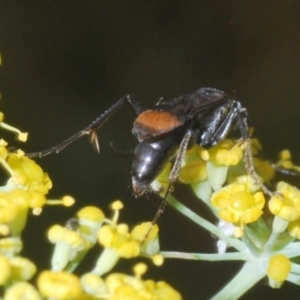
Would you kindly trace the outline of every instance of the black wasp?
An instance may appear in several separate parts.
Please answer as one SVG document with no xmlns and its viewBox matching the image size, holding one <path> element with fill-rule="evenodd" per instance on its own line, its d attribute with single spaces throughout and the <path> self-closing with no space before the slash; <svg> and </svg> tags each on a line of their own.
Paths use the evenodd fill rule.
<svg viewBox="0 0 300 300">
<path fill-rule="evenodd" d="M 233 124 L 236 124 L 240 132 L 242 140 L 246 142 L 245 162 L 249 173 L 260 183 L 253 167 L 252 157 L 249 140 L 250 136 L 247 119 L 247 112 L 238 101 L 230 99 L 224 92 L 213 88 L 202 88 L 169 101 L 161 100 L 151 109 L 144 110 L 138 101 L 129 95 L 123 97 L 102 114 L 87 127 L 56 146 L 44 151 L 26 154 L 30 157 L 40 157 L 59 152 L 82 136 L 90 135 L 95 139 L 95 133 L 124 103 L 128 102 L 137 114 L 132 131 L 138 139 L 138 143 L 135 149 L 132 167 L 132 183 L 135 196 L 141 196 L 164 168 L 166 164 L 172 157 L 176 156 L 170 176 L 170 184 L 163 203 L 155 218 L 155 222 L 163 210 L 169 192 L 178 175 L 183 156 L 187 148 L 196 143 L 204 147 L 211 147 L 224 139 L 227 135 Z M 270 192 L 262 186 L 265 192 Z"/>
</svg>

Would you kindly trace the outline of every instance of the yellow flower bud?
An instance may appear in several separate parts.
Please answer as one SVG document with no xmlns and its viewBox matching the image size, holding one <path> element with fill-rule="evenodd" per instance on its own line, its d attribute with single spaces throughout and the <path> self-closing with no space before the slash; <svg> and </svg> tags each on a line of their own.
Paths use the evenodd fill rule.
<svg viewBox="0 0 300 300">
<path fill-rule="evenodd" d="M 77 217 L 80 219 L 84 219 L 91 220 L 95 222 L 100 222 L 104 220 L 105 216 L 103 212 L 98 208 L 93 206 L 88 206 L 83 208 L 77 213 Z"/>
<path fill-rule="evenodd" d="M 0 271 L 1 269 L 0 276 L 0 284 L 1 286 L 5 284 L 10 277 L 11 275 L 11 266 L 8 258 L 4 257 L 5 256 L 0 255 Z"/>
<path fill-rule="evenodd" d="M 275 215 L 287 221 L 294 221 L 300 218 L 300 191 L 294 187 L 291 186 L 284 182 L 280 182 L 277 186 L 277 191 L 283 196 L 277 195 L 272 196 L 268 204 L 271 212 Z"/>
<path fill-rule="evenodd" d="M 267 271 L 268 277 L 272 280 L 276 282 L 281 282 L 281 283 L 286 280 L 290 272 L 291 268 L 291 261 L 284 255 L 278 254 L 270 258 L 268 267 Z"/>
<path fill-rule="evenodd" d="M 82 290 L 79 278 L 72 274 L 65 272 L 59 272 L 43 271 L 38 278 L 37 284 L 38 288 L 42 295 L 46 298 L 50 298 L 63 300 L 74 299 L 79 299 L 82 294 Z"/>
<path fill-rule="evenodd" d="M 26 258 L 20 257 L 10 257 L 9 260 L 11 267 L 11 273 L 12 280 L 17 281 L 26 281 L 31 279 L 36 272 L 36 267 L 33 262 Z"/>
<path fill-rule="evenodd" d="M 108 291 L 105 283 L 103 279 L 97 275 L 96 274 L 88 273 L 86 274 L 85 274 L 81 277 L 81 281 L 83 288 L 85 292 L 99 298 L 104 298 L 108 293 Z"/>
<path fill-rule="evenodd" d="M 296 221 L 289 222 L 288 227 L 287 227 L 289 232 L 291 236 L 295 238 L 300 239 L 300 220 L 296 220 Z"/>
<path fill-rule="evenodd" d="M 34 286 L 29 283 L 25 282 L 17 282 L 8 288 L 6 291 L 3 299 L 6 300 L 14 300 L 23 299 L 38 300 L 42 300 L 42 298 Z"/>
</svg>

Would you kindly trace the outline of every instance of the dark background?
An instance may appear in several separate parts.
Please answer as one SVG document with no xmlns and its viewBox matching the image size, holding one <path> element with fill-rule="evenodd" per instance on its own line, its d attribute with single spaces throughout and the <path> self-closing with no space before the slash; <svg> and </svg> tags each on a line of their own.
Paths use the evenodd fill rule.
<svg viewBox="0 0 300 300">
<path fill-rule="evenodd" d="M 300 1 L 233 1 L 215 0 L 215 1 L 40 1 L 0 1 L 0 51 L 4 60 L 0 72 L 1 109 L 5 114 L 7 122 L 30 133 L 28 142 L 21 147 L 28 152 L 41 150 L 51 147 L 84 127 L 122 96 L 131 93 L 139 99 L 145 107 L 151 107 L 161 97 L 172 98 L 204 86 L 215 87 L 240 100 L 248 110 L 257 135 L 264 145 L 264 153 L 274 161 L 279 150 L 288 147 L 294 154 L 295 161 L 300 162 L 298 135 L 299 131 L 300 71 Z M 159 199 L 154 195 L 137 199 L 133 197 L 130 179 L 131 156 L 121 156 L 113 152 L 109 146 L 110 141 L 123 150 L 130 149 L 136 144 L 131 132 L 134 115 L 130 107 L 125 106 L 100 130 L 101 154 L 96 154 L 85 138 L 70 147 L 60 154 L 42 159 L 40 163 L 54 181 L 54 187 L 50 194 L 52 198 L 68 193 L 78 199 L 75 208 L 45 207 L 42 217 L 31 216 L 25 234 L 31 245 L 25 245 L 24 254 L 39 262 L 40 268 L 49 268 L 50 245 L 40 243 L 48 226 L 54 223 L 62 223 L 81 207 L 90 204 L 99 205 L 109 214 L 108 205 L 112 200 L 119 198 L 125 202 L 125 208 L 121 216 L 121 221 L 134 224 L 144 220 L 151 220 L 159 205 Z M 185 299 L 208 299 L 226 283 L 240 268 L 239 263 L 225 262 L 221 263 L 178 261 L 166 261 L 163 267 L 151 267 L 146 276 L 160 280 L 165 280 L 180 291 Z M 169 207 L 159 221 L 162 249 L 195 252 L 215 251 L 213 238 Z M 242 299 L 298 299 L 299 289 L 287 282 L 281 290 L 273 290 L 263 281 L 246 294 Z M 206 210 L 192 198 L 192 193 L 186 188 L 178 188 L 179 198 L 203 215 Z M 134 262 L 128 261 L 117 266 L 122 271 L 129 273 Z M 96 256 L 90 255 L 83 264 L 88 270 L 93 264 Z M 11 139 L 11 144 L 20 146 Z"/>
</svg>

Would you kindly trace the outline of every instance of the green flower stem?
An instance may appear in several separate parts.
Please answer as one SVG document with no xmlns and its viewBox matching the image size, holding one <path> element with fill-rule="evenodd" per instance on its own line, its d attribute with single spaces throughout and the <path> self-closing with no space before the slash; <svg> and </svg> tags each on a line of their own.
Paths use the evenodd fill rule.
<svg viewBox="0 0 300 300">
<path fill-rule="evenodd" d="M 258 265 L 254 262 L 246 262 L 243 267 L 235 277 L 220 291 L 210 300 L 233 300 L 238 299 L 247 291 L 266 275 L 265 270 L 258 268 Z"/>
<path fill-rule="evenodd" d="M 249 255 L 246 253 L 237 252 L 231 253 L 218 254 L 216 253 L 212 254 L 192 253 L 177 252 L 169 251 L 163 251 L 159 253 L 165 258 L 174 258 L 191 260 L 195 260 L 216 261 L 229 261 L 242 260 L 246 261 L 249 260 Z"/>
<path fill-rule="evenodd" d="M 245 231 L 251 240 L 255 243 L 258 248 L 262 248 L 268 240 L 269 237 L 271 233 L 271 231 L 267 226 L 263 218 L 259 218 L 257 221 L 249 224 L 245 227 Z"/>
<path fill-rule="evenodd" d="M 279 235 L 285 230 L 289 222 L 284 220 L 281 218 L 277 216 L 276 215 L 273 221 L 272 230 L 273 228 L 272 232 L 271 236 L 270 236 L 268 241 L 265 246 L 265 252 L 269 252 L 272 251 L 275 244 L 278 239 Z"/>
<path fill-rule="evenodd" d="M 275 243 L 277 240 L 280 234 L 281 233 L 272 232 L 272 233 L 269 239 L 264 248 L 264 252 L 266 252 L 267 253 L 272 251 Z"/>
<path fill-rule="evenodd" d="M 287 281 L 288 281 L 295 284 L 299 286 L 300 284 L 300 276 L 298 274 L 290 273 L 287 279 Z"/>
<path fill-rule="evenodd" d="M 252 241 L 249 237 L 248 234 L 249 232 L 246 231 L 242 238 L 242 240 L 247 247 L 254 256 L 258 257 L 261 253 L 261 252 Z"/>
<path fill-rule="evenodd" d="M 276 254 L 280 254 L 285 253 L 283 254 L 290 258 L 291 258 L 299 256 L 300 242 L 291 242 L 291 243 L 285 246 L 285 247 L 273 252 L 274 256 Z"/>
<path fill-rule="evenodd" d="M 294 242 L 295 240 L 295 238 L 291 236 L 288 232 L 285 232 L 280 235 L 274 246 L 273 251 L 274 252 L 278 251 L 276 250 L 280 250 L 284 249 L 284 251 L 289 248 L 290 244 L 292 247 L 294 243 L 297 244 L 298 244 L 298 248 L 294 250 L 295 255 L 289 256 L 290 257 L 299 256 L 299 245 L 300 243 L 296 242 Z"/>
<path fill-rule="evenodd" d="M 300 274 L 300 265 L 293 263 L 292 262 L 291 272 L 293 273 Z"/>
<path fill-rule="evenodd" d="M 266 237 L 270 235 L 270 230 L 265 221 L 261 216 L 257 221 L 253 223 L 254 230 L 261 236 L 266 236 Z"/>
<path fill-rule="evenodd" d="M 198 215 L 178 201 L 178 200 L 171 195 L 169 195 L 167 200 L 170 205 L 171 205 L 181 213 L 197 224 L 209 231 L 213 234 L 224 240 L 231 246 L 238 250 L 238 251 L 243 252 L 248 251 L 246 246 L 245 246 L 243 242 L 235 238 L 229 237 L 224 234 L 222 230 L 221 230 L 216 226 L 206 220 Z"/>
<path fill-rule="evenodd" d="M 110 271 L 117 263 L 118 262 L 120 257 L 119 256 L 115 250 L 116 249 L 109 248 L 105 248 L 102 252 L 102 253 L 98 259 L 94 268 L 91 272 L 91 273 L 96 274 L 99 276 L 101 276 L 106 273 Z"/>
<path fill-rule="evenodd" d="M 65 271 L 68 272 L 72 273 L 78 266 L 81 262 L 82 260 L 85 256 L 87 252 L 88 251 L 82 251 L 78 253 L 75 259 L 71 260 L 67 266 L 66 265 Z"/>
</svg>

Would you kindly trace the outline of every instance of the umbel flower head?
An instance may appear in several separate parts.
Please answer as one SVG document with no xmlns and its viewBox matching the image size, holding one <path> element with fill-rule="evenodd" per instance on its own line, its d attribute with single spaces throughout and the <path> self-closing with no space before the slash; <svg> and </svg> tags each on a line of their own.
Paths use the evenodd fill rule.
<svg viewBox="0 0 300 300">
<path fill-rule="evenodd" d="M 48 238 L 54 249 L 49 270 L 41 270 L 30 260 L 20 255 L 23 243 L 21 235 L 27 222 L 28 213 L 31 208 L 34 214 L 40 214 L 45 204 L 62 204 L 68 207 L 74 203 L 74 198 L 65 195 L 62 199 L 47 199 L 47 195 L 52 186 L 50 178 L 37 163 L 25 156 L 21 150 L 12 153 L 4 140 L 0 140 L 0 162 L 8 176 L 6 184 L 0 187 L 0 283 L 2 287 L 0 297 L 5 300 L 16 299 L 133 299 L 141 300 L 154 299 L 181 299 L 180 294 L 164 281 L 157 282 L 142 279 L 148 267 L 143 263 L 134 264 L 133 274 L 114 272 L 115 265 L 122 259 L 129 259 L 143 256 L 151 259 L 157 265 L 161 265 L 166 258 L 177 258 L 199 260 L 237 260 L 244 261 L 244 265 L 238 274 L 221 290 L 211 299 L 216 300 L 237 299 L 261 279 L 267 277 L 272 288 L 279 288 L 287 281 L 300 285 L 300 267 L 295 258 L 299 257 L 300 217 L 300 191 L 286 182 L 280 182 L 275 193 L 270 197 L 264 194 L 257 179 L 246 175 L 243 157 L 247 144 L 226 139 L 210 149 L 195 146 L 186 153 L 179 176 L 179 181 L 190 185 L 199 199 L 206 203 L 217 220 L 218 226 L 198 216 L 170 195 L 167 201 L 183 214 L 218 238 L 217 244 L 218 252 L 210 254 L 173 252 L 161 251 L 158 236 L 158 227 L 148 222 L 137 226 L 130 230 L 130 225 L 118 222 L 123 205 L 119 200 L 112 204 L 113 216 L 109 220 L 99 208 L 90 206 L 83 208 L 63 226 L 55 223 L 48 231 Z M 299 172 L 300 168 L 292 162 L 290 153 L 286 150 L 281 153 L 279 161 L 274 165 L 258 156 L 252 161 L 261 181 L 271 184 L 275 173 L 274 169 L 286 169 L 292 172 Z M 100 248 L 98 258 L 90 271 L 80 276 L 71 274 L 92 247 Z M 151 186 L 163 196 L 169 185 L 169 174 L 172 166 L 170 162 Z M 2 122 L 5 116 L 0 112 L 0 127 L 17 133 L 19 139 L 25 141 L 28 135 Z M 261 149 L 259 141 L 252 141 L 253 155 L 258 155 Z M 37 285 L 28 282 L 37 273 Z M 202 299 L 200 290 L 197 299 Z M 226 252 L 228 248 L 232 248 L 231 252 Z"/>
<path fill-rule="evenodd" d="M 181 299 L 180 294 L 165 282 L 157 282 L 150 280 L 143 280 L 142 275 L 146 272 L 147 268 L 145 264 L 137 264 L 134 268 L 135 276 L 129 275 L 122 273 L 113 273 L 112 270 L 121 258 L 129 259 L 141 255 L 141 250 L 150 248 L 153 252 L 153 242 L 156 246 L 156 254 L 159 250 L 157 233 L 158 233 L 157 225 L 145 242 L 146 248 L 141 247 L 141 234 L 144 233 L 144 237 L 150 223 L 138 225 L 130 233 L 128 225 L 123 223 L 119 224 L 118 222 L 120 211 L 123 207 L 122 202 L 118 200 L 112 203 L 111 207 L 114 213 L 111 219 L 106 219 L 102 211 L 95 207 L 85 207 L 77 213 L 77 219 L 73 219 L 71 223 L 64 227 L 57 225 L 52 226 L 48 232 L 48 238 L 55 246 L 54 253 L 52 259 L 52 270 L 41 273 L 38 279 L 38 289 L 44 297 L 51 297 L 59 299 L 83 299 L 88 296 L 102 299 L 138 299 L 142 300 L 153 299 Z M 97 239 L 102 250 L 92 270 L 80 277 L 68 273 L 76 267 L 90 248 L 95 245 Z M 163 261 L 162 255 L 152 255 L 153 262 L 157 265 L 161 265 Z M 98 239 L 92 238 L 95 234 Z"/>
<path fill-rule="evenodd" d="M 300 193 L 298 189 L 285 182 L 279 182 L 276 189 L 273 193 L 265 194 L 266 189 L 262 190 L 262 182 L 272 183 L 276 170 L 286 165 L 294 172 L 300 169 L 290 161 L 291 155 L 281 154 L 280 161 L 272 166 L 270 162 L 255 156 L 253 160 L 253 166 L 258 172 L 260 179 L 248 175 L 242 160 L 244 149 L 243 143 L 225 140 L 208 150 L 195 146 L 186 153 L 179 176 L 180 182 L 190 185 L 199 199 L 206 203 L 219 222 L 218 227 L 194 213 L 172 196 L 168 195 L 168 202 L 181 213 L 219 238 L 217 242 L 218 252 L 210 254 L 163 251 L 161 253 L 164 258 L 177 258 L 199 260 L 240 260 L 245 262 L 239 273 L 220 291 L 211 299 L 216 300 L 237 299 L 264 277 L 268 277 L 270 287 L 279 288 L 287 281 L 300 285 L 300 266 L 292 259 L 300 256 L 299 243 L 293 239 L 300 237 Z M 261 144 L 254 139 L 251 143 L 254 155 L 259 155 Z M 226 253 L 227 248 L 233 248 L 230 253 Z M 163 170 L 164 178 L 168 175 Z M 160 182 L 160 177 L 156 180 Z"/>
<path fill-rule="evenodd" d="M 0 163 L 8 175 L 6 184 L 0 187 L 0 234 L 9 240 L 2 239 L 0 244 L 12 246 L 14 243 L 19 250 L 17 251 L 10 248 L 10 251 L 16 253 L 21 250 L 20 243 L 16 240 L 20 238 L 21 233 L 25 226 L 27 221 L 28 209 L 32 209 L 34 214 L 40 214 L 45 204 L 62 204 L 66 206 L 72 205 L 75 201 L 70 196 L 66 196 L 59 200 L 50 200 L 45 197 L 53 185 L 47 173 L 44 172 L 41 167 L 32 160 L 24 155 L 23 151 L 19 150 L 15 152 L 10 152 L 5 141 L 0 138 Z M 19 140 L 26 141 L 27 137 L 27 133 L 23 133 L 19 130 L 3 122 L 4 114 L 0 113 L 1 120 L 0 127 L 13 132 L 17 133 Z"/>
<path fill-rule="evenodd" d="M 142 275 L 146 272 L 147 268 L 144 263 L 139 263 L 134 266 L 134 276 L 118 273 L 111 273 L 104 279 L 101 278 L 92 273 L 85 274 L 81 279 L 83 287 L 86 293 L 93 295 L 101 299 L 101 297 L 108 299 L 135 299 L 139 300 L 156 299 L 167 300 L 171 299 L 178 300 L 182 299 L 180 294 L 164 281 L 156 282 L 152 280 L 143 280 Z"/>
<path fill-rule="evenodd" d="M 29 209 L 38 210 L 41 212 L 41 208 L 48 202 L 46 195 L 51 187 L 52 183 L 47 174 L 43 172 L 42 168 L 29 158 L 25 157 L 22 151 L 15 153 L 10 152 L 7 147 L 7 143 L 1 139 L 0 142 L 0 163 L 8 175 L 6 184 L 0 187 L 0 233 L 1 237 L 0 244 L 0 263 L 1 274 L 0 283 L 3 288 L 4 294 L 4 299 L 21 299 L 26 296 L 29 299 L 41 299 L 37 290 L 30 284 L 26 282 L 32 279 L 37 270 L 36 265 L 30 260 L 24 257 L 20 256 L 23 244 L 21 238 L 21 234 L 26 225 Z M 5 129 L 12 131 L 18 134 L 19 140 L 25 141 L 27 137 L 27 133 L 23 133 L 17 129 L 3 122 L 4 115 L 0 112 L 0 126 Z"/>
</svg>

